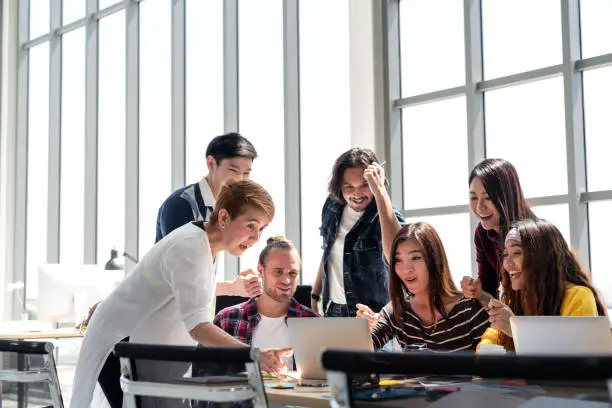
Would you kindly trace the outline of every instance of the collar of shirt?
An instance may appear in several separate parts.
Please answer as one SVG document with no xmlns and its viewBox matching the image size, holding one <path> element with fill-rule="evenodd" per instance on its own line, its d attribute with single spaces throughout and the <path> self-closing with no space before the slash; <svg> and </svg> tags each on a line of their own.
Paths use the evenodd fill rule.
<svg viewBox="0 0 612 408">
<path fill-rule="evenodd" d="M 216 200 L 211 188 L 205 176 L 200 180 L 199 185 L 203 200 L 206 206 L 210 206 L 214 209 L 215 203 L 216 205 Z"/>
<path fill-rule="evenodd" d="M 373 198 L 370 204 L 367 206 L 359 220 L 359 222 L 370 224 L 375 221 L 378 217 L 378 213 L 375 199 Z M 338 223 L 340 219 L 345 206 L 347 205 L 346 202 L 340 202 L 329 198 L 326 206 L 328 210 L 337 214 Z"/>
<path fill-rule="evenodd" d="M 493 229 L 489 229 L 491 230 L 485 230 L 485 233 L 487 237 L 495 246 L 498 250 L 503 250 L 504 244 L 502 241 L 500 234 L 499 234 Z"/>
<path fill-rule="evenodd" d="M 258 296 L 250 299 L 245 303 L 243 309 L 243 313 L 246 317 L 246 320 L 250 323 L 253 321 L 260 321 L 260 315 L 258 311 L 256 300 L 260 297 Z M 313 316 L 315 315 L 302 305 L 297 302 L 295 298 L 291 298 L 289 306 L 286 317 L 300 317 Z"/>
</svg>

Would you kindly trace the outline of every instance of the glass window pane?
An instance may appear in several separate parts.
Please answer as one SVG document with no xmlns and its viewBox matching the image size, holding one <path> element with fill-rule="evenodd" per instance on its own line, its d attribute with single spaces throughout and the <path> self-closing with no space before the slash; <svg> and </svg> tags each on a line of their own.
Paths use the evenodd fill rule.
<svg viewBox="0 0 612 408">
<path fill-rule="evenodd" d="M 38 266 L 47 262 L 47 213 L 48 193 L 49 103 L 49 47 L 48 42 L 36 46 L 30 49 L 29 56 L 28 138 L 27 193 L 27 222 L 26 297 L 30 299 L 36 299 L 38 290 Z"/>
<path fill-rule="evenodd" d="M 72 32 L 65 34 L 62 38 L 62 68 L 61 151 L 61 195 L 60 218 L 60 263 L 83 264 L 84 224 L 84 165 L 85 105 L 85 28 L 80 28 Z"/>
<path fill-rule="evenodd" d="M 29 24 L 30 40 L 50 32 L 50 6 L 51 0 L 30 0 L 29 8 L 30 8 Z"/>
<path fill-rule="evenodd" d="M 99 5 L 98 6 L 99 10 L 101 10 L 118 3 L 123 2 L 120 0 L 98 0 Z M 155 1 L 160 1 L 158 0 L 152 0 Z"/>
<path fill-rule="evenodd" d="M 283 38 L 283 0 L 264 0 L 256 2 L 246 1 L 239 2 L 239 87 L 240 132 L 253 143 L 259 155 L 253 164 L 252 179 L 263 185 L 272 195 L 276 209 L 275 219 L 264 232 L 259 242 L 240 258 L 240 269 L 256 268 L 259 253 L 265 245 L 267 237 L 284 233 L 285 224 L 284 169 L 284 111 Z"/>
<path fill-rule="evenodd" d="M 612 201 L 589 202 L 589 219 L 591 270 L 593 282 L 604 298 L 608 307 L 612 309 L 612 259 L 609 254 L 610 248 L 610 232 L 612 229 L 612 217 L 609 216 L 612 214 Z"/>
<path fill-rule="evenodd" d="M 156 218 L 159 207 L 171 192 L 171 46 L 171 2 L 166 0 L 148 1 L 140 3 L 140 120 L 139 155 L 139 257 L 143 256 L 153 245 L 155 241 Z"/>
<path fill-rule="evenodd" d="M 464 204 L 468 202 L 468 166 L 466 110 L 465 96 L 437 102 L 408 107 L 402 110 L 403 120 L 404 200 L 407 209 Z"/>
<path fill-rule="evenodd" d="M 485 96 L 486 108 L 486 147 L 487 157 L 499 157 L 511 161 L 517 169 L 524 192 L 529 197 L 563 194 L 567 193 L 566 139 L 565 135 L 563 81 L 561 77 L 549 79 L 487 92 Z"/>
<path fill-rule="evenodd" d="M 609 108 L 612 104 L 612 67 L 607 67 L 594 70 L 590 70 L 583 73 L 585 119 L 585 131 L 587 162 L 588 191 L 594 191 L 612 189 L 612 163 L 609 158 L 610 135 L 612 135 L 612 117 L 609 113 Z"/>
<path fill-rule="evenodd" d="M 322 239 L 319 232 L 322 208 L 327 196 L 327 186 L 333 164 L 338 156 L 351 147 L 350 120 L 349 53 L 349 0 L 311 0 L 299 3 L 300 79 L 301 172 L 302 238 L 302 282 L 309 285 L 314 281 L 322 256 Z"/>
<path fill-rule="evenodd" d="M 612 2 L 608 0 L 582 0 L 580 3 L 581 35 L 582 57 L 588 58 L 608 53 L 612 53 L 612 24 L 609 23 L 612 21 Z"/>
<path fill-rule="evenodd" d="M 464 34 L 463 21 L 463 2 L 454 0 L 437 1 L 425 0 L 402 0 L 399 7 L 401 70 L 402 96 L 409 96 L 464 85 L 465 79 Z"/>
<path fill-rule="evenodd" d="M 86 11 L 86 0 L 62 0 L 63 17 L 62 18 L 62 25 L 65 25 L 85 17 Z"/>
<path fill-rule="evenodd" d="M 186 179 L 188 183 L 199 181 L 207 172 L 205 157 L 206 147 L 212 138 L 223 133 L 224 127 L 224 120 L 223 103 L 224 99 L 223 78 L 223 0 L 187 0 L 186 5 Z"/>
<path fill-rule="evenodd" d="M 532 208 L 537 217 L 544 219 L 554 224 L 561 232 L 568 244 L 571 242 L 570 239 L 569 210 L 568 204 L 554 204 L 556 205 L 536 206 Z"/>
<path fill-rule="evenodd" d="M 463 276 L 472 276 L 471 257 L 471 246 L 473 242 L 473 232 L 470 231 L 470 217 L 468 213 L 460 213 L 460 214 L 420 217 L 414 217 L 406 218 L 406 223 L 422 222 L 426 222 L 432 225 L 436 230 L 444 246 L 448 261 L 452 277 L 459 290 L 460 288 L 460 282 Z"/>
<path fill-rule="evenodd" d="M 545 0 L 514 0 L 510 1 L 482 1 L 482 17 L 484 72 L 485 79 L 495 78 L 562 63 L 561 15 L 560 2 Z"/>
<path fill-rule="evenodd" d="M 125 247 L 125 108 L 125 44 L 126 40 L 125 27 L 125 11 L 121 11 L 99 20 L 99 76 L 98 135 L 98 233 L 97 263 L 105 263 L 110 257 L 110 250 L 115 247 L 121 254 Z"/>
</svg>

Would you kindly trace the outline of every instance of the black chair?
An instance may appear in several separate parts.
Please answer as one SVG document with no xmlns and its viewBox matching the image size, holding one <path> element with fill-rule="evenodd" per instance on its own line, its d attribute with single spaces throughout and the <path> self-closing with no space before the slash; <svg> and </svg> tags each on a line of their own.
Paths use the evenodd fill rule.
<svg viewBox="0 0 612 408">
<path fill-rule="evenodd" d="M 152 345 L 133 343 L 120 343 L 115 346 L 114 353 L 120 360 L 122 374 L 120 380 L 124 395 L 124 401 L 128 408 L 141 408 L 141 403 L 138 397 L 143 396 L 184 400 L 192 400 L 222 403 L 250 400 L 255 408 L 268 407 L 259 364 L 259 353 L 257 349 L 229 347 L 197 347 Z M 203 383 L 202 379 L 176 378 L 157 379 L 153 381 L 138 378 L 147 376 L 138 365 L 138 361 L 163 362 L 165 367 L 172 363 L 198 363 L 221 364 L 243 364 L 248 375 L 243 382 L 228 384 Z"/>
<path fill-rule="evenodd" d="M 379 353 L 338 350 L 325 350 L 322 355 L 322 364 L 326 372 L 336 407 L 353 407 L 352 379 L 365 373 L 372 373 L 410 376 L 414 377 L 430 375 L 441 376 L 476 376 L 486 378 L 512 378 L 530 380 L 561 381 L 565 383 L 572 381 L 580 383 L 587 381 L 597 381 L 603 383 L 612 377 L 612 355 L 602 356 L 533 356 L 501 355 L 480 355 L 472 353 L 455 353 L 445 354 L 423 353 Z"/>
<path fill-rule="evenodd" d="M 312 286 L 310 285 L 298 285 L 296 292 L 294 296 L 298 303 L 299 303 L 309 308 L 310 308 L 311 302 L 311 298 Z"/>
<path fill-rule="evenodd" d="M 215 314 L 219 313 L 219 312 L 225 308 L 233 306 L 247 301 L 249 298 L 238 296 L 217 296 L 215 304 Z M 298 285 L 296 292 L 294 296 L 297 301 L 301 304 L 309 308 L 310 308 L 310 298 L 312 289 L 312 285 Z"/>
<path fill-rule="evenodd" d="M 0 381 L 15 382 L 18 384 L 18 407 L 23 407 L 27 406 L 27 384 L 32 383 L 48 383 L 52 403 L 53 405 L 46 408 L 64 408 L 59 381 L 57 374 L 54 356 L 54 347 L 52 343 L 48 342 L 37 342 L 10 340 L 0 340 L 0 353 L 15 353 L 17 356 L 17 369 L 0 369 Z M 33 355 L 42 356 L 43 366 L 38 368 L 27 369 L 25 362 L 27 357 Z"/>
</svg>

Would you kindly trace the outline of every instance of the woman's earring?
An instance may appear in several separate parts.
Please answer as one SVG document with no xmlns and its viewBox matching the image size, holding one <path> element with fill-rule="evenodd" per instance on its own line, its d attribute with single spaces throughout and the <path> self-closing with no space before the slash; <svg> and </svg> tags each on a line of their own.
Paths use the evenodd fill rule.
<svg viewBox="0 0 612 408">
<path fill-rule="evenodd" d="M 221 224 L 220 226 L 220 230 L 223 231 L 225 227 L 225 224 Z"/>
</svg>

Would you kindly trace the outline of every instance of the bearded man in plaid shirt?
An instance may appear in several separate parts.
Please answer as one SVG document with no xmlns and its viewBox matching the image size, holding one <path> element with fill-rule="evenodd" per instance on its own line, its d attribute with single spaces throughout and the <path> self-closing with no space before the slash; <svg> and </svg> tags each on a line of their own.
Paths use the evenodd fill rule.
<svg viewBox="0 0 612 408">
<path fill-rule="evenodd" d="M 224 309 L 218 313 L 214 319 L 214 324 L 239 340 L 254 347 L 263 348 L 273 347 L 278 348 L 290 347 L 286 319 L 296 317 L 314 317 L 319 316 L 307 307 L 299 303 L 293 298 L 299 281 L 299 273 L 301 261 L 296 249 L 291 242 L 282 237 L 273 237 L 268 240 L 267 245 L 261 252 L 258 264 L 258 269 L 263 281 L 263 293 L 258 297 L 254 297 L 243 303 Z M 292 362 L 291 358 L 286 363 Z"/>
</svg>

